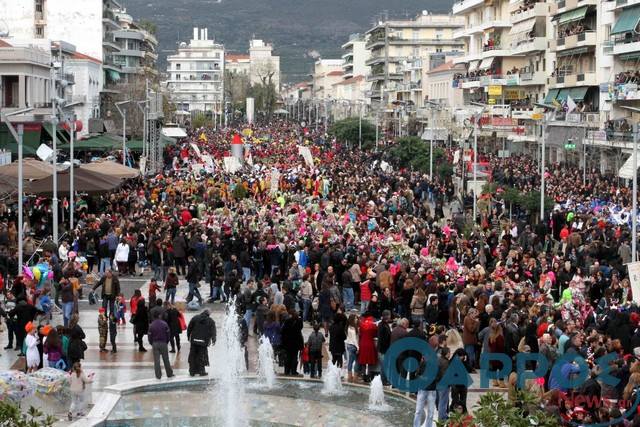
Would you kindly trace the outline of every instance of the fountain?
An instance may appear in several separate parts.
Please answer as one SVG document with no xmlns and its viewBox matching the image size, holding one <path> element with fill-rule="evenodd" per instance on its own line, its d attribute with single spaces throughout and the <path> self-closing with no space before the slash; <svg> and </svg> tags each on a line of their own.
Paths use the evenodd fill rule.
<svg viewBox="0 0 640 427">
<path fill-rule="evenodd" d="M 274 364 L 274 355 L 273 348 L 269 339 L 265 337 L 261 337 L 259 341 L 258 356 L 258 377 L 261 383 L 269 389 L 273 389 L 276 379 L 276 374 Z"/>
<path fill-rule="evenodd" d="M 385 396 L 383 383 L 380 375 L 376 375 L 370 384 L 369 401 L 368 409 L 375 411 L 387 411 L 391 408 L 385 403 Z"/>
<path fill-rule="evenodd" d="M 327 369 L 323 379 L 323 386 L 322 393 L 330 396 L 341 395 L 345 394 L 341 380 L 341 369 L 336 365 L 332 363 L 328 363 Z"/>
<path fill-rule="evenodd" d="M 218 366 L 219 370 L 216 374 L 218 380 L 217 385 L 219 398 L 223 399 L 224 426 L 232 427 L 248 424 L 243 420 L 244 414 L 240 409 L 239 403 L 244 399 L 244 382 L 240 377 L 245 371 L 245 365 L 244 350 L 241 346 L 240 341 L 239 317 L 236 311 L 235 297 L 227 303 L 226 314 L 222 327 L 222 335 L 213 349 L 219 359 Z"/>
</svg>

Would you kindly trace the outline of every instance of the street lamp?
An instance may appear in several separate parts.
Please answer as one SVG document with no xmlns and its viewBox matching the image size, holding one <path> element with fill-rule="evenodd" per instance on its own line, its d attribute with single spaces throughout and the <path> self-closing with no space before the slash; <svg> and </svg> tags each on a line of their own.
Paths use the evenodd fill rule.
<svg viewBox="0 0 640 427">
<path fill-rule="evenodd" d="M 485 111 L 486 105 L 482 103 L 472 101 L 471 104 L 477 106 L 481 107 L 481 109 L 474 117 L 474 134 L 473 157 L 473 179 L 474 183 L 473 190 L 473 220 L 475 224 L 477 215 L 477 162 L 478 158 L 477 147 L 477 140 L 479 129 L 479 121 L 482 115 Z M 465 172 L 463 170 L 463 175 Z"/>
<path fill-rule="evenodd" d="M 637 154 L 638 132 L 638 122 L 636 121 L 633 125 L 633 149 L 632 153 L 633 159 L 633 180 L 632 189 L 633 193 L 632 198 L 632 262 L 637 262 L 637 171 L 638 165 Z M 640 108 L 627 106 L 622 106 L 622 108 L 633 112 L 640 113 Z"/>
<path fill-rule="evenodd" d="M 435 136 L 435 129 L 434 125 L 435 121 L 434 115 L 434 111 L 440 107 L 440 104 L 429 100 L 425 100 L 425 104 L 426 103 L 430 105 L 431 118 L 430 123 L 431 130 L 430 147 L 430 157 L 429 178 L 431 182 L 433 178 L 433 148 Z"/>
<path fill-rule="evenodd" d="M 18 232 L 18 275 L 22 273 L 23 255 L 23 243 L 24 239 L 23 232 L 24 228 L 23 219 L 23 141 L 24 125 L 19 123 L 17 130 L 10 121 L 8 117 L 19 114 L 22 114 L 33 110 L 33 108 L 27 108 L 5 114 L 0 112 L 0 117 L 2 121 L 6 123 L 8 129 L 16 141 L 18 149 Z"/>
<path fill-rule="evenodd" d="M 122 162 L 123 166 L 126 166 L 126 110 L 120 108 L 120 106 L 132 102 L 129 100 L 117 102 L 116 101 L 115 106 L 120 114 L 123 120 L 122 144 Z"/>
</svg>

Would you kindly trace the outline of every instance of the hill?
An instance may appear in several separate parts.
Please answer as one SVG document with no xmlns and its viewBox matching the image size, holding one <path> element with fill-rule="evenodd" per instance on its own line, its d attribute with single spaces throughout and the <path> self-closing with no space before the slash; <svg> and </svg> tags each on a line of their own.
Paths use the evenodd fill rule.
<svg viewBox="0 0 640 427">
<path fill-rule="evenodd" d="M 347 41 L 350 34 L 367 31 L 382 13 L 387 12 L 390 18 L 413 17 L 426 8 L 433 13 L 449 13 L 452 0 L 435 0 L 428 2 L 421 0 L 127 0 L 122 2 L 135 19 L 145 19 L 156 23 L 160 49 L 160 68 L 164 68 L 166 55 L 176 49 L 177 43 L 191 38 L 192 28 L 196 26 L 209 28 L 209 36 L 214 36 L 217 41 L 224 43 L 227 50 L 242 52 L 247 51 L 250 38 L 263 39 L 273 43 L 277 54 L 281 56 L 282 81 L 301 81 L 311 70 L 313 51 L 317 51 L 323 58 L 339 58 L 342 54 L 340 46 Z"/>
</svg>

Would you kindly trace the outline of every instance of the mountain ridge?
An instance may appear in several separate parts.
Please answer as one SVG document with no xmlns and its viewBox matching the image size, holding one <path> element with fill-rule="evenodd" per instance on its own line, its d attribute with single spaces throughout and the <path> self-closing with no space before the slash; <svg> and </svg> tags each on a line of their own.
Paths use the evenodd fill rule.
<svg viewBox="0 0 640 427">
<path fill-rule="evenodd" d="M 281 56 L 282 81 L 298 82 L 311 73 L 313 61 L 310 51 L 317 51 L 324 58 L 341 58 L 341 45 L 347 41 L 350 34 L 365 32 L 385 10 L 390 19 L 401 19 L 414 17 L 424 10 L 434 13 L 449 13 L 453 0 L 436 0 L 429 2 L 419 0 L 197 0 L 122 0 L 123 5 L 136 20 L 148 20 L 156 23 L 160 54 L 159 65 L 162 71 L 165 67 L 166 56 L 176 49 L 179 42 L 188 42 L 192 35 L 192 27 L 209 27 L 209 36 L 224 44 L 227 50 L 233 52 L 247 52 L 250 38 L 254 37 L 273 43 L 275 53 Z"/>
</svg>

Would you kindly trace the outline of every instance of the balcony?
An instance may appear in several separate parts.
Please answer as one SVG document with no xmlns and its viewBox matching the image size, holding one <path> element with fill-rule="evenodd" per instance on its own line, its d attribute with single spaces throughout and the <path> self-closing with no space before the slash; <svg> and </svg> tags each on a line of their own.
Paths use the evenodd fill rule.
<svg viewBox="0 0 640 427">
<path fill-rule="evenodd" d="M 534 114 L 539 113 L 536 109 L 532 108 L 513 108 L 511 113 L 511 117 L 512 119 L 523 120 L 533 120 L 534 116 Z"/>
<path fill-rule="evenodd" d="M 142 58 L 145 56 L 145 52 L 141 50 L 129 49 L 121 49 L 117 54 L 117 55 L 122 56 L 135 57 Z"/>
<path fill-rule="evenodd" d="M 41 66 L 49 68 L 51 65 L 51 56 L 45 51 L 41 49 L 22 47 L 6 47 L 0 50 L 0 63 L 6 64 L 11 63 L 24 63 Z"/>
<path fill-rule="evenodd" d="M 549 47 L 551 52 L 557 52 L 578 47 L 596 47 L 597 37 L 595 31 L 586 31 L 579 34 L 575 34 L 560 38 L 549 40 Z"/>
<path fill-rule="evenodd" d="M 594 130 L 592 131 L 588 131 L 583 142 L 585 145 L 598 146 L 602 146 L 610 148 L 628 149 L 633 150 L 633 136 L 632 132 L 623 132 L 604 130 Z"/>
<path fill-rule="evenodd" d="M 529 9 L 524 11 L 520 11 L 520 3 L 515 7 L 510 7 L 511 13 L 511 23 L 513 24 L 530 19 L 536 17 L 545 17 L 549 15 L 549 3 L 537 2 Z"/>
<path fill-rule="evenodd" d="M 386 59 L 385 56 L 372 56 L 366 61 L 365 62 L 365 66 L 372 66 L 378 64 L 382 64 L 384 63 Z"/>
<path fill-rule="evenodd" d="M 563 73 L 561 72 L 556 75 L 549 78 L 549 85 L 554 88 L 562 88 L 578 86 L 597 86 L 598 84 L 596 77 L 596 74 L 593 70 L 592 72 L 574 73 Z"/>
<path fill-rule="evenodd" d="M 598 112 L 578 113 L 580 112 L 567 113 L 563 111 L 556 111 L 552 116 L 550 122 L 551 125 L 562 126 L 596 127 L 599 127 L 600 116 Z"/>
<path fill-rule="evenodd" d="M 463 0 L 461 1 L 457 1 L 453 4 L 452 8 L 452 12 L 454 15 L 461 14 L 476 7 L 482 6 L 484 4 L 484 0 Z"/>
<path fill-rule="evenodd" d="M 534 37 L 511 45 L 511 51 L 510 51 L 512 55 L 520 55 L 536 51 L 545 51 L 547 48 L 547 41 L 546 37 Z"/>
<path fill-rule="evenodd" d="M 616 0 L 615 9 L 620 9 L 624 8 L 638 4 L 640 4 L 640 0 Z"/>
<path fill-rule="evenodd" d="M 145 35 L 140 31 L 131 30 L 127 29 L 122 29 L 124 30 L 118 30 L 113 32 L 114 37 L 120 39 L 125 39 L 142 41 L 145 39 Z"/>
<path fill-rule="evenodd" d="M 590 5 L 596 6 L 598 4 L 598 0 L 557 0 L 556 5 L 557 9 L 554 13 L 563 13 L 575 9 L 575 8 Z"/>
<path fill-rule="evenodd" d="M 64 81 L 69 85 L 74 85 L 75 83 L 75 78 L 74 74 L 70 73 L 58 73 L 57 78 L 59 80 Z"/>
<path fill-rule="evenodd" d="M 542 70 L 538 72 L 528 73 L 519 73 L 519 86 L 538 85 L 545 85 L 546 83 L 547 75 Z"/>
<path fill-rule="evenodd" d="M 636 53 L 640 54 L 640 34 L 630 33 L 623 33 L 620 37 L 616 37 L 612 38 L 613 47 L 612 51 L 613 55 L 619 55 Z"/>
<path fill-rule="evenodd" d="M 493 46 L 491 47 L 485 46 L 481 55 L 482 59 L 495 57 L 508 56 L 512 53 L 506 46 Z"/>
<path fill-rule="evenodd" d="M 628 83 L 626 84 L 619 84 L 615 85 L 613 92 L 609 96 L 611 100 L 626 101 L 633 101 L 640 100 L 640 92 L 638 89 L 638 83 Z"/>
<path fill-rule="evenodd" d="M 463 38 L 471 36 L 467 28 L 459 28 L 452 33 L 452 37 L 454 40 Z"/>
<path fill-rule="evenodd" d="M 490 20 L 481 22 L 474 26 L 468 28 L 467 31 L 470 34 L 479 34 L 484 33 L 488 30 L 495 28 L 511 28 L 511 22 L 506 20 L 495 20 Z"/>
</svg>

